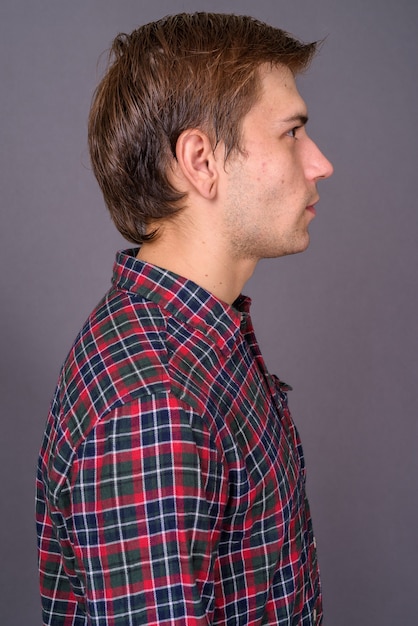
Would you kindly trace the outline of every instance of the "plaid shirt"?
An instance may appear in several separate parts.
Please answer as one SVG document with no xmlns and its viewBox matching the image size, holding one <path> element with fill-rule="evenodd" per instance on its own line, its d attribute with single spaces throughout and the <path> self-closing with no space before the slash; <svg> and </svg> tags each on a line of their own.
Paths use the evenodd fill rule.
<svg viewBox="0 0 418 626">
<path fill-rule="evenodd" d="M 195 284 L 169 272 L 138 261 L 131 251 L 118 254 L 114 270 L 113 286 L 82 328 L 64 365 L 50 411 L 40 457 L 37 484 L 37 520 L 43 623 L 54 626 L 131 625 L 318 625 L 322 623 L 321 596 L 315 546 L 305 490 L 305 470 L 301 444 L 287 407 L 286 386 L 266 371 L 249 318 L 249 300 L 241 296 L 231 308 Z"/>
</svg>

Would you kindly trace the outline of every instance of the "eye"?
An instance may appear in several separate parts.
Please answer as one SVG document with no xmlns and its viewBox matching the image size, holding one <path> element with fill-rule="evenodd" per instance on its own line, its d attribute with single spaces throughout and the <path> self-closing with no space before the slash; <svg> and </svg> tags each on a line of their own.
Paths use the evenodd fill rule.
<svg viewBox="0 0 418 626">
<path fill-rule="evenodd" d="M 293 139 L 297 139 L 297 132 L 301 127 L 299 126 L 295 126 L 297 127 L 294 127 L 287 132 L 286 135 L 293 138 Z"/>
</svg>

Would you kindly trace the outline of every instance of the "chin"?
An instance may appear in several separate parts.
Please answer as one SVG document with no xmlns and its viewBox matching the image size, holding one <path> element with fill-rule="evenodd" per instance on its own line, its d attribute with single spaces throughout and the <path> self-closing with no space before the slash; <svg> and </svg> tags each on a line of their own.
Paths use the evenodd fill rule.
<svg viewBox="0 0 418 626">
<path fill-rule="evenodd" d="M 294 245 L 290 245 L 275 256 L 281 257 L 285 256 L 302 253 L 302 252 L 306 251 L 310 243 L 310 239 L 307 233 L 306 236 L 298 241 L 291 242 Z"/>
</svg>

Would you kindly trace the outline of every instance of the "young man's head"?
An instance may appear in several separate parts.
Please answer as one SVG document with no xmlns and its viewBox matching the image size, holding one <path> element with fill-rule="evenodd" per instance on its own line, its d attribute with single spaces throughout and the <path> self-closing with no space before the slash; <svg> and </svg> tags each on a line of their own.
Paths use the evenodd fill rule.
<svg viewBox="0 0 418 626">
<path fill-rule="evenodd" d="M 284 67 L 292 76 L 307 67 L 315 51 L 315 43 L 303 44 L 281 30 L 244 16 L 204 13 L 195 13 L 170 16 L 139 28 L 130 35 L 119 35 L 113 43 L 111 64 L 96 91 L 89 118 L 89 143 L 93 168 L 116 226 L 127 239 L 139 244 L 153 237 L 148 227 L 176 213 L 183 206 L 184 196 L 170 182 L 170 166 L 175 158 L 178 138 L 188 128 L 199 128 L 208 135 L 214 150 L 219 144 L 223 147 L 225 160 L 242 151 L 241 136 L 242 121 L 261 97 L 261 67 Z"/>
</svg>

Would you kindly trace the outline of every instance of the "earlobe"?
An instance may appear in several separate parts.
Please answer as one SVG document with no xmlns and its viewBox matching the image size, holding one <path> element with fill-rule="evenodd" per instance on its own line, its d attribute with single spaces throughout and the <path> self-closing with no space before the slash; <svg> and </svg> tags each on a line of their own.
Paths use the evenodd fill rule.
<svg viewBox="0 0 418 626">
<path fill-rule="evenodd" d="M 176 146 L 176 156 L 178 165 L 186 181 L 201 195 L 207 199 L 213 199 L 216 194 L 216 185 L 218 178 L 218 166 L 210 140 L 206 133 L 198 129 L 188 129 L 179 136 Z"/>
</svg>

